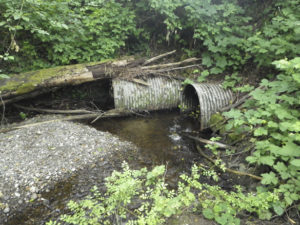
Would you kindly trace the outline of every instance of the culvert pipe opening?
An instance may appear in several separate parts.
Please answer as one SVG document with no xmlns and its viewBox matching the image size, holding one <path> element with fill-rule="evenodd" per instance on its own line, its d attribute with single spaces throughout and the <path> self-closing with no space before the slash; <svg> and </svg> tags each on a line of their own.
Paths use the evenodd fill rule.
<svg viewBox="0 0 300 225">
<path fill-rule="evenodd" d="M 181 111 L 189 113 L 196 116 L 200 123 L 200 131 L 209 127 L 209 122 L 211 115 L 215 113 L 222 108 L 228 105 L 232 101 L 234 97 L 231 91 L 223 89 L 220 84 L 198 83 L 195 83 L 185 86 L 182 95 Z"/>
<path fill-rule="evenodd" d="M 192 85 L 187 85 L 184 89 L 182 95 L 182 103 L 180 108 L 181 110 L 181 112 L 188 114 L 194 112 L 200 114 L 200 104 L 196 90 Z"/>
</svg>

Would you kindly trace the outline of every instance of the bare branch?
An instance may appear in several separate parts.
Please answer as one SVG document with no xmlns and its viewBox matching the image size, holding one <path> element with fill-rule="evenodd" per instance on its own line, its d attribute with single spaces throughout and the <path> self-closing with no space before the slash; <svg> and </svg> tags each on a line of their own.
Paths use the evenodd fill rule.
<svg viewBox="0 0 300 225">
<path fill-rule="evenodd" d="M 173 51 L 162 54 L 149 59 L 144 62 L 143 65 L 145 66 L 155 61 L 157 61 L 157 60 L 167 56 L 175 53 L 176 51 L 177 50 L 173 50 Z"/>
</svg>

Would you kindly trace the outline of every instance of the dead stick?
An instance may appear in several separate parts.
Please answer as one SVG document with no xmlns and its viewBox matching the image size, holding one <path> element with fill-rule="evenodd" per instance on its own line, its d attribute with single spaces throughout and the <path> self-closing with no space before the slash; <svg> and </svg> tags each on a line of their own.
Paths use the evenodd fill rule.
<svg viewBox="0 0 300 225">
<path fill-rule="evenodd" d="M 248 93 L 247 95 L 243 96 L 240 100 L 233 104 L 225 107 L 218 111 L 220 112 L 224 112 L 229 110 L 233 108 L 235 108 L 239 106 L 245 102 L 245 101 L 251 97 Z"/>
<path fill-rule="evenodd" d="M 182 134 L 185 136 L 196 141 L 207 144 L 215 145 L 219 147 L 219 148 L 228 149 L 232 149 L 233 147 L 222 143 L 209 140 L 199 137 L 192 136 L 187 134 Z"/>
<path fill-rule="evenodd" d="M 230 169 L 226 167 L 225 166 L 225 171 L 238 175 L 243 176 L 248 176 L 254 179 L 258 180 L 262 180 L 262 177 L 258 176 L 248 173 L 235 170 Z M 217 163 L 203 152 L 199 146 L 198 145 L 196 146 L 199 153 L 199 154 L 209 161 L 215 165 L 219 167 Z"/>
<path fill-rule="evenodd" d="M 47 113 L 62 114 L 89 114 L 94 113 L 94 112 L 86 110 L 82 109 L 84 110 L 59 110 L 45 109 L 39 108 L 27 107 L 16 104 L 13 104 L 15 107 L 26 110 L 31 111 L 43 112 Z"/>
<path fill-rule="evenodd" d="M 20 95 L 7 99 L 3 100 L 4 101 L 0 103 L 0 107 L 1 106 L 5 104 L 8 104 L 22 100 L 27 98 L 31 98 L 35 97 L 44 93 L 46 93 L 50 91 L 50 89 L 44 88 L 44 90 L 38 90 L 28 93 Z M 58 88 L 54 88 L 51 90 L 55 90 Z"/>
<path fill-rule="evenodd" d="M 172 75 L 164 73 L 164 72 L 159 73 L 154 70 L 151 72 L 147 71 L 146 75 L 147 74 L 154 74 L 159 77 L 166 77 L 172 79 L 180 80 L 183 81 L 187 79 L 181 76 L 175 75 L 172 74 Z"/>
<path fill-rule="evenodd" d="M 233 104 L 223 108 L 220 110 L 218 111 L 221 112 L 227 111 L 233 108 L 239 107 L 242 104 L 247 100 L 253 97 L 249 94 L 247 94 L 243 96 L 240 100 Z M 255 89 L 260 89 L 264 90 L 267 88 L 263 86 L 259 86 Z"/>
<path fill-rule="evenodd" d="M 192 65 L 181 67 L 172 68 L 168 69 L 154 70 L 150 70 L 151 73 L 156 73 L 167 72 L 177 70 L 181 70 L 194 67 L 200 67 L 200 64 L 194 64 Z"/>
<path fill-rule="evenodd" d="M 176 50 L 173 50 L 173 51 L 162 54 L 154 57 L 147 60 L 143 63 L 144 66 L 149 64 L 155 61 L 164 57 L 172 54 L 176 52 Z"/>
<path fill-rule="evenodd" d="M 127 110 L 117 110 L 113 109 L 101 114 L 102 113 L 94 113 L 82 115 L 70 116 L 65 117 L 57 119 L 49 120 L 36 123 L 28 124 L 20 126 L 11 127 L 9 128 L 5 128 L 0 130 L 0 133 L 2 133 L 18 129 L 31 127 L 43 124 L 54 122 L 63 121 L 78 120 L 94 118 L 98 117 L 101 118 L 119 117 L 124 116 L 133 115 L 137 115 L 132 112 Z"/>
<path fill-rule="evenodd" d="M 183 64 L 188 63 L 194 62 L 200 60 L 199 58 L 190 58 L 179 62 L 164 64 L 160 64 L 156 65 L 148 66 L 141 67 L 142 70 L 148 70 L 155 69 L 164 68 L 178 66 Z"/>
</svg>

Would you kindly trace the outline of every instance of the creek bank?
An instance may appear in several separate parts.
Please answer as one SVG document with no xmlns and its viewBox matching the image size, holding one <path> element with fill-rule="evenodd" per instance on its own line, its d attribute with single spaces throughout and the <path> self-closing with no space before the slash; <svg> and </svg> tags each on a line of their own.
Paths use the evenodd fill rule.
<svg viewBox="0 0 300 225">
<path fill-rule="evenodd" d="M 133 144 L 123 141 L 107 132 L 102 132 L 83 124 L 64 121 L 55 121 L 24 128 L 0 134 L 0 144 L 1 142 L 0 154 L 0 224 L 5 224 L 17 211 L 21 211 L 29 205 L 40 202 L 48 201 L 42 197 L 42 193 L 50 192 L 54 185 L 60 181 L 66 179 L 80 170 L 88 167 L 92 167 L 97 161 L 109 162 L 115 154 L 119 154 L 138 149 Z M 49 116 L 43 116 L 30 119 L 27 123 L 39 122 L 43 120 L 48 120 Z"/>
</svg>

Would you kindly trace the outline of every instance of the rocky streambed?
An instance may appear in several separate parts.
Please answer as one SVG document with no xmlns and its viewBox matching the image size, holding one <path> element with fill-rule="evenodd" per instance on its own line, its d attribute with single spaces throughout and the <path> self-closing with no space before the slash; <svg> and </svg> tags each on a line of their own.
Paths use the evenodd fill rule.
<svg viewBox="0 0 300 225">
<path fill-rule="evenodd" d="M 41 123 L 35 126 L 31 126 L 0 134 L 0 224 L 7 224 L 10 218 L 23 211 L 29 206 L 33 206 L 37 204 L 48 204 L 49 200 L 45 198 L 45 193 L 49 192 L 55 188 L 60 181 L 68 179 L 73 175 L 87 168 L 92 168 L 97 163 L 108 164 L 113 162 L 112 158 L 117 154 L 125 155 L 127 151 L 137 151 L 137 147 L 126 141 L 122 141 L 117 137 L 107 132 L 102 132 L 83 124 L 78 123 L 55 120 L 53 122 Z M 40 122 L 46 118 L 41 117 L 35 117 L 26 123 Z M 121 163 L 121 156 L 118 163 Z M 108 174 L 102 171 L 103 175 Z"/>
</svg>

